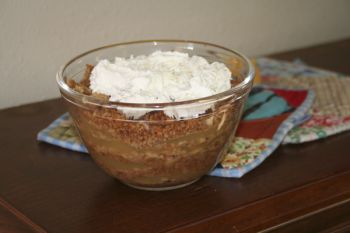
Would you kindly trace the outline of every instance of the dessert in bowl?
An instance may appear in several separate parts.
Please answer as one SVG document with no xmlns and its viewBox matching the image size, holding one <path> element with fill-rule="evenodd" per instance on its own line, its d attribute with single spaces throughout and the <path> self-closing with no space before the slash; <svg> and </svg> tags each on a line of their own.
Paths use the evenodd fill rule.
<svg viewBox="0 0 350 233">
<path fill-rule="evenodd" d="M 217 45 L 202 42 L 171 40 L 160 40 L 156 41 L 140 41 L 111 45 L 92 50 L 76 57 L 67 63 L 56 75 L 62 97 L 66 100 L 69 112 L 87 149 L 94 160 L 104 171 L 126 184 L 136 188 L 151 190 L 166 190 L 182 187 L 194 182 L 209 172 L 222 160 L 234 135 L 242 113 L 244 103 L 251 88 L 254 72 L 254 68 L 246 57 L 236 52 Z"/>
</svg>

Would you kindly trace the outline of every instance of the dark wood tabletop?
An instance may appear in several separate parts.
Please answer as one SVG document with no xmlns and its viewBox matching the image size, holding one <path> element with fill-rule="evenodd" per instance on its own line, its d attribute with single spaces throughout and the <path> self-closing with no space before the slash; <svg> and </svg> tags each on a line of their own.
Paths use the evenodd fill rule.
<svg viewBox="0 0 350 233">
<path fill-rule="evenodd" d="M 110 177 L 97 167 L 88 155 L 74 152 L 36 141 L 36 134 L 59 116 L 66 111 L 62 101 L 57 99 L 6 109 L 0 111 L 0 232 L 46 232 L 63 233 L 92 232 L 96 233 L 121 232 L 129 233 L 150 232 L 221 232 L 225 233 L 232 232 L 350 232 L 350 132 L 345 132 L 325 139 L 298 145 L 281 146 L 259 167 L 239 179 L 211 177 L 207 176 L 190 186 L 177 190 L 160 192 L 142 191 L 131 188 Z M 300 58 L 310 65 L 344 73 L 350 75 L 350 39 L 270 56 L 276 58 L 289 60 Z"/>
</svg>

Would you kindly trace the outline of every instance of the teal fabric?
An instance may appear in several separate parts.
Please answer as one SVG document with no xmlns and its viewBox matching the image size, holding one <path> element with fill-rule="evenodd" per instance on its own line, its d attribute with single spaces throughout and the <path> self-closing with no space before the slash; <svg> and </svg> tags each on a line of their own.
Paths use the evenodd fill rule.
<svg viewBox="0 0 350 233">
<path fill-rule="evenodd" d="M 259 119 L 266 118 L 279 115 L 291 109 L 290 108 L 287 103 L 283 98 L 276 96 L 274 96 L 267 102 L 263 104 L 257 109 L 253 112 L 244 117 L 244 120 L 254 120 Z M 252 96 L 253 97 L 256 95 Z"/>
<path fill-rule="evenodd" d="M 249 95 L 248 99 L 244 107 L 244 111 L 251 108 L 255 105 L 265 102 L 268 98 L 274 94 L 273 92 L 268 90 L 264 90 L 264 91 L 259 92 L 255 94 Z M 254 92 L 254 89 L 251 91 Z"/>
</svg>

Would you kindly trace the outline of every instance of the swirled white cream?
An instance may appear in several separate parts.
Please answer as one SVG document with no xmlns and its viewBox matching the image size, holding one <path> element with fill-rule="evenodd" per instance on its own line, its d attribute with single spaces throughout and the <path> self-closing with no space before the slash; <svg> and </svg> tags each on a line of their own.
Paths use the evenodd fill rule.
<svg viewBox="0 0 350 233">
<path fill-rule="evenodd" d="M 213 95 L 230 89 L 231 71 L 222 63 L 216 62 L 210 63 L 202 57 L 196 56 L 190 56 L 186 53 L 157 51 L 147 56 L 141 56 L 126 58 L 116 57 L 113 63 L 107 60 L 103 60 L 99 61 L 92 71 L 90 78 L 90 87 L 94 93 L 101 93 L 110 96 L 110 101 L 116 101 L 130 103 L 161 103 L 183 101 L 196 99 Z M 204 105 L 200 106 L 191 104 L 193 106 L 171 107 L 164 109 L 165 114 L 171 117 L 180 118 L 195 117 L 203 113 L 212 106 Z M 128 117 L 138 118 L 153 109 L 138 109 L 122 107 L 120 110 L 124 112 Z"/>
</svg>

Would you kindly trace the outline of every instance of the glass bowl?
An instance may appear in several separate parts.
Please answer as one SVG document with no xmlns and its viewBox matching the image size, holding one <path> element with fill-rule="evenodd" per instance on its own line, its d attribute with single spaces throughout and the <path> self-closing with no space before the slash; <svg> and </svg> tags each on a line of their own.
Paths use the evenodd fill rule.
<svg viewBox="0 0 350 233">
<path fill-rule="evenodd" d="M 105 172 L 132 187 L 149 190 L 168 190 L 186 186 L 194 182 L 209 172 L 222 160 L 234 135 L 241 116 L 244 103 L 251 88 L 254 75 L 254 68 L 246 57 L 237 52 L 217 45 L 201 42 L 173 40 L 152 40 L 148 41 L 140 41 L 109 45 L 86 52 L 74 58 L 61 68 L 57 75 L 57 80 L 61 94 L 67 104 L 69 112 L 89 153 L 94 160 Z M 225 64 L 232 73 L 232 87 L 227 91 L 208 97 L 186 101 L 166 103 L 131 103 L 113 102 L 80 93 L 69 87 L 66 80 L 82 81 L 87 64 L 95 65 L 101 59 L 113 60 L 116 56 L 123 57 L 146 55 L 158 50 L 165 51 L 177 51 L 203 57 L 210 62 L 218 61 Z M 182 111 L 190 112 L 201 108 L 203 113 L 184 118 L 166 118 L 164 112 L 170 111 L 175 114 Z M 131 111 L 140 117 L 136 119 L 125 117 L 123 110 Z"/>
</svg>

